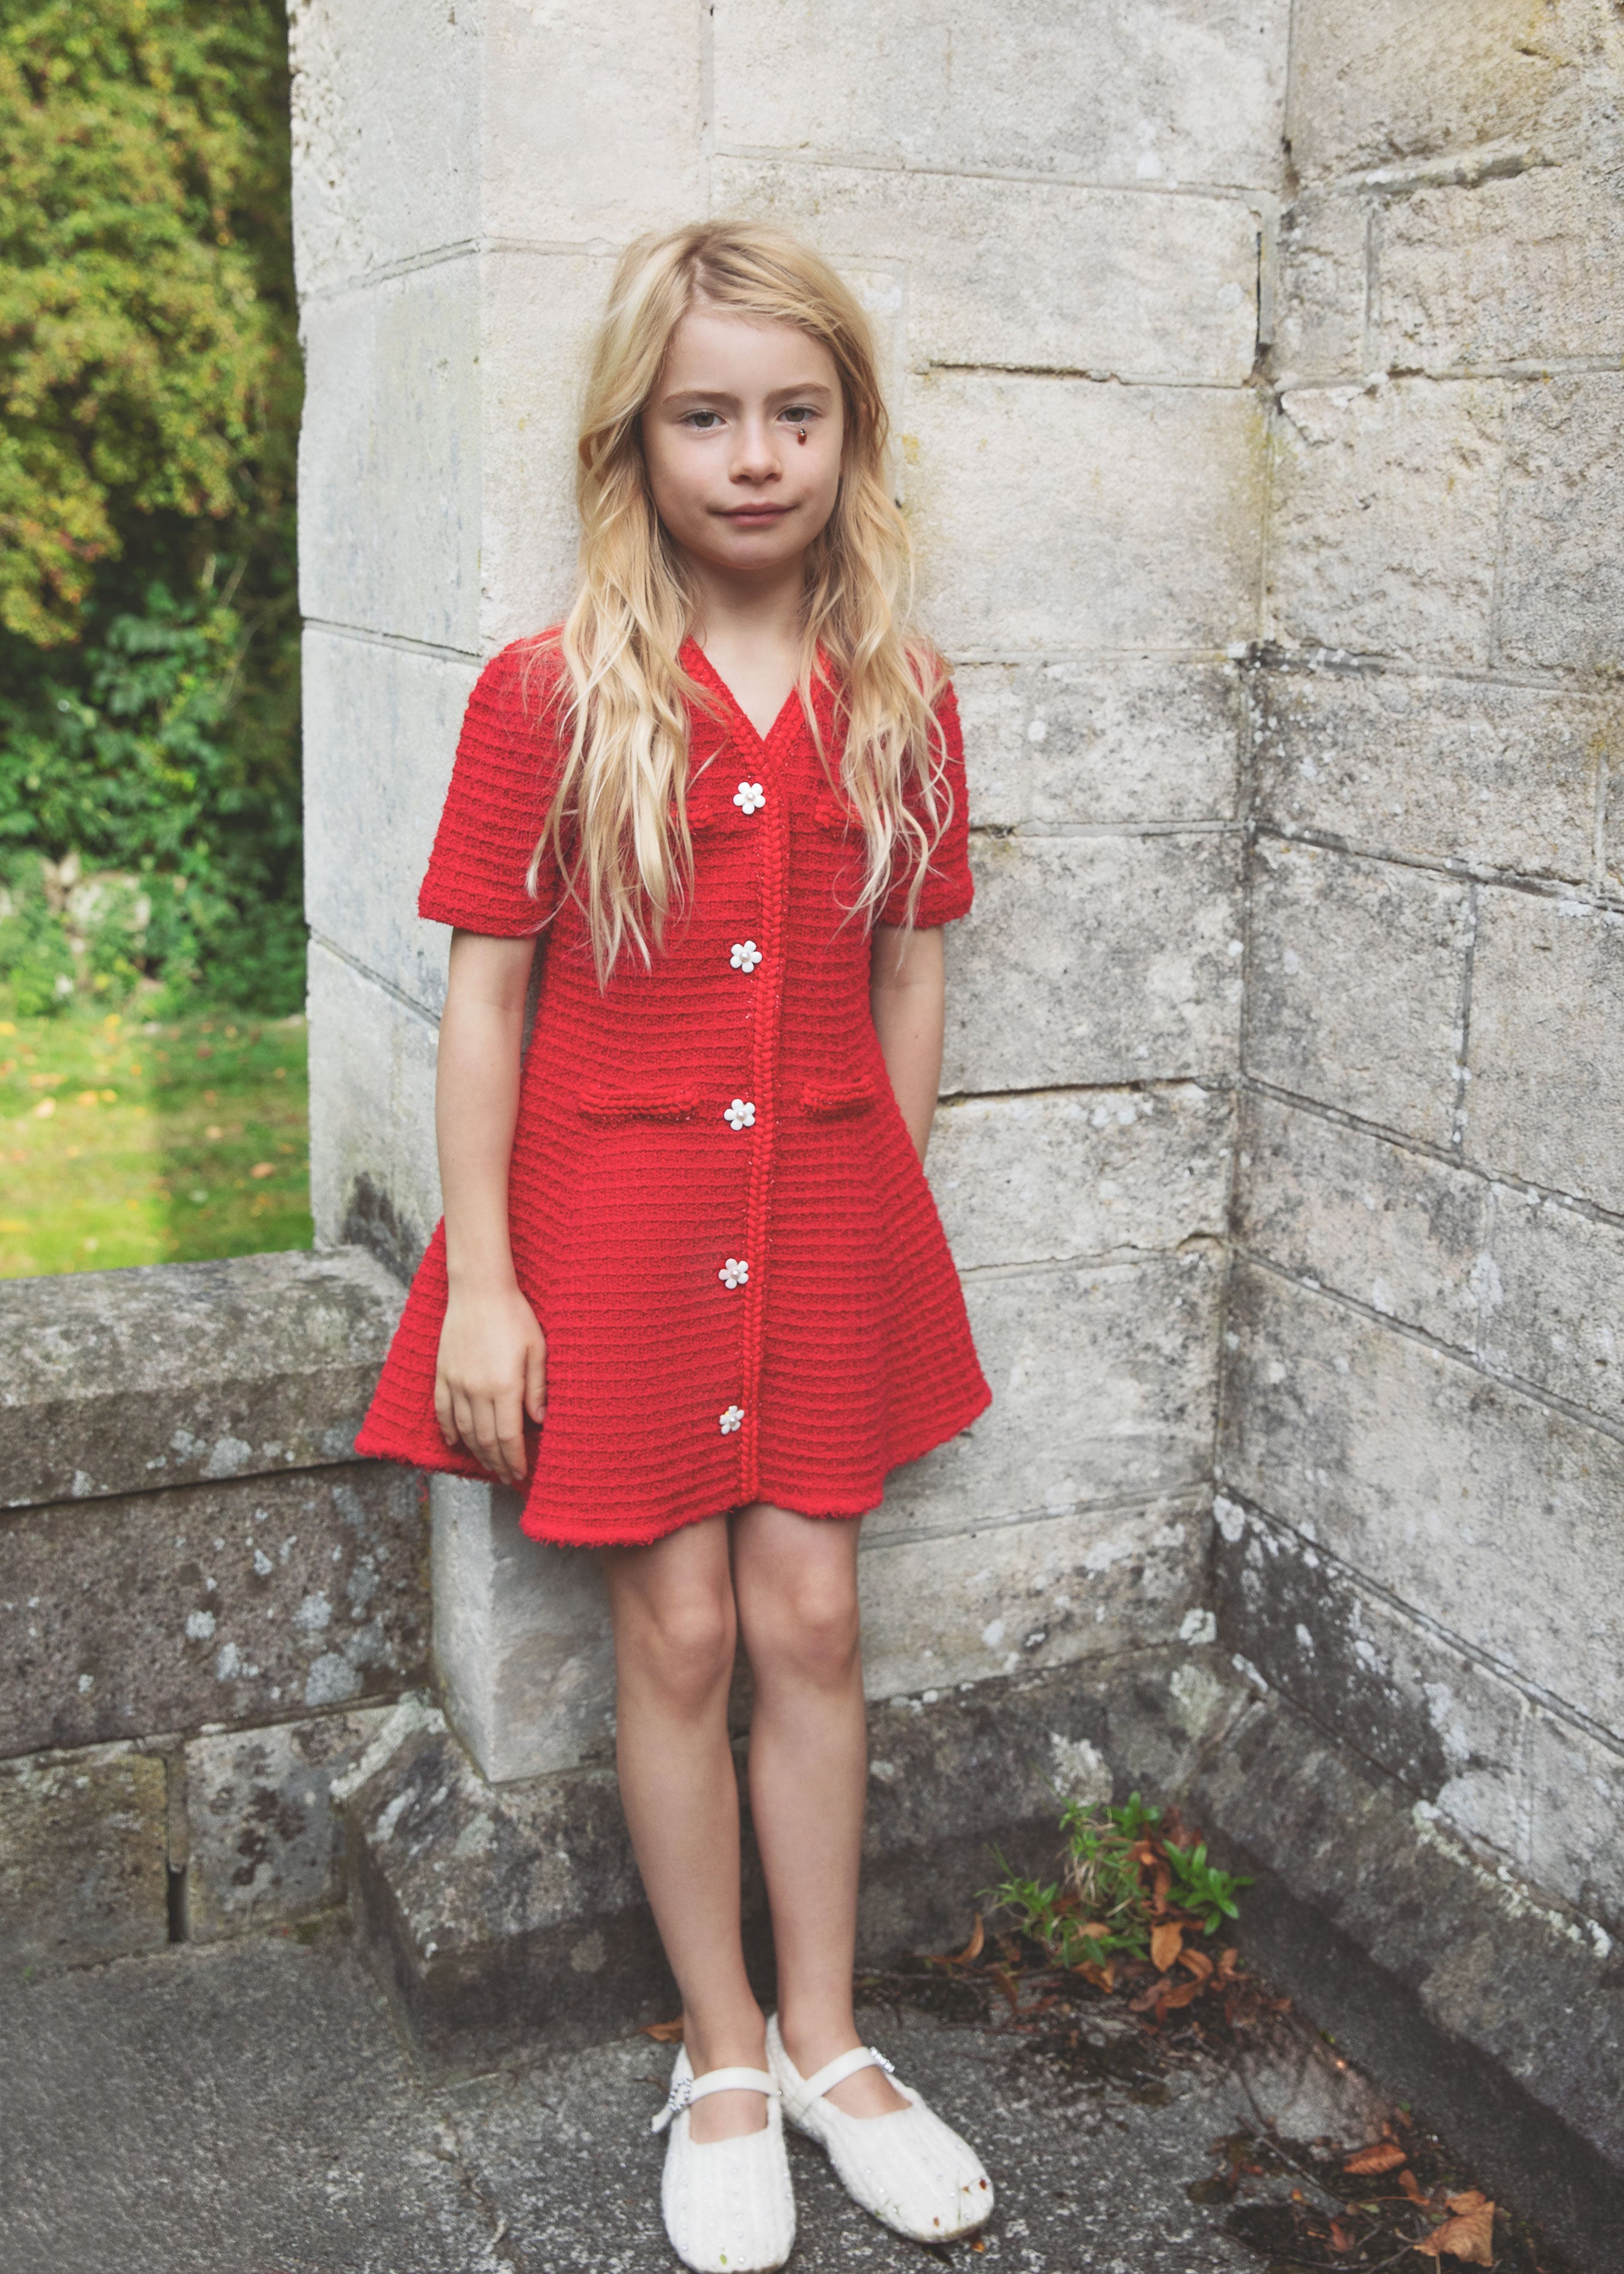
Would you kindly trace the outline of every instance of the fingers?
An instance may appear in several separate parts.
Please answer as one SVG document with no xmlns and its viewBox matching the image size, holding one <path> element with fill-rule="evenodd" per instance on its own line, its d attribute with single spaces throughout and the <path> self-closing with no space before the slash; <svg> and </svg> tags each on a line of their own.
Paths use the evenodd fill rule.
<svg viewBox="0 0 1624 2274">
<path fill-rule="evenodd" d="M 539 1426 L 545 1418 L 546 1397 L 546 1353 L 545 1341 L 538 1337 L 536 1342 L 527 1345 L 525 1352 L 523 1407 L 530 1420 Z"/>
<path fill-rule="evenodd" d="M 436 1423 L 447 1447 L 455 1447 L 458 1441 L 453 1410 L 453 1401 L 450 1387 L 443 1372 L 437 1369 L 433 1397 Z"/>
</svg>

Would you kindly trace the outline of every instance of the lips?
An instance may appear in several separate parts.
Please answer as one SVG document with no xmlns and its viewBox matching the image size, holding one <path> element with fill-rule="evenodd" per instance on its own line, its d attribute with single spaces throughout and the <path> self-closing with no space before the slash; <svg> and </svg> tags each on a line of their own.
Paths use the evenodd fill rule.
<svg viewBox="0 0 1624 2274">
<path fill-rule="evenodd" d="M 765 522 L 782 518 L 793 508 L 786 506 L 763 505 L 747 508 L 723 509 L 723 516 L 738 522 Z"/>
</svg>

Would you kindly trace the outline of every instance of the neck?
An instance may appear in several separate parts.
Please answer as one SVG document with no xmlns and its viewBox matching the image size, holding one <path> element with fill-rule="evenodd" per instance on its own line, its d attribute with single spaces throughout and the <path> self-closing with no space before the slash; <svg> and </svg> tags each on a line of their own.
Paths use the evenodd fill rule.
<svg viewBox="0 0 1624 2274">
<path fill-rule="evenodd" d="M 800 556 L 769 571 L 736 574 L 689 556 L 687 563 L 696 601 L 691 633 L 702 648 L 748 642 L 780 651 L 799 648 L 802 632 L 805 589 L 804 560 Z"/>
</svg>

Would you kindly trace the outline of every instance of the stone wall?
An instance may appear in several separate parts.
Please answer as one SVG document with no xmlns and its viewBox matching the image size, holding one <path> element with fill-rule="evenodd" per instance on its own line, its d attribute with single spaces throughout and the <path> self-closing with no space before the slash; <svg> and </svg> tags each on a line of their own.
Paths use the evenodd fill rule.
<svg viewBox="0 0 1624 2274">
<path fill-rule="evenodd" d="M 358 1757 L 397 1698 L 428 1676 L 429 1608 L 422 1490 L 411 1476 L 352 1461 L 350 1445 L 399 1306 L 399 1288 L 373 1260 L 353 1249 L 333 1256 L 281 1255 L 9 1283 L 0 1298 L 0 1954 L 32 1969 L 301 1917 L 341 1900 L 342 1843 L 327 1780 Z"/>
<path fill-rule="evenodd" d="M 1618 1931 L 1623 1926 L 1624 1681 L 1624 743 L 1620 412 L 1624 410 L 1624 15 L 1604 0 L 1297 0 L 1288 129 L 1295 182 L 1281 225 L 1266 651 L 1253 674 L 1244 1090 L 1218 1502 L 1220 1629 L 1268 1678 L 1526 1877 Z"/>
</svg>

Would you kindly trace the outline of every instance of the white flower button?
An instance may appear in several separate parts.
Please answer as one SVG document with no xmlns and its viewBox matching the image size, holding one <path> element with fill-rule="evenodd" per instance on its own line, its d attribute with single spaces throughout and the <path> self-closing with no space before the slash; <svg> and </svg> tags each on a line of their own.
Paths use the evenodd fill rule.
<svg viewBox="0 0 1624 2274">
<path fill-rule="evenodd" d="M 754 1125 L 756 1111 L 753 1103 L 735 1098 L 724 1111 L 724 1117 L 735 1132 Z"/>
<path fill-rule="evenodd" d="M 734 1289 L 747 1283 L 748 1276 L 748 1269 L 747 1261 L 729 1257 L 717 1275 L 729 1289 Z"/>
<path fill-rule="evenodd" d="M 753 941 L 748 940 L 742 943 L 736 943 L 732 945 L 730 960 L 732 968 L 751 973 L 763 960 L 763 952 Z"/>
<path fill-rule="evenodd" d="M 750 815 L 763 806 L 765 802 L 764 787 L 760 783 L 741 782 L 732 802 L 747 815 Z"/>
<path fill-rule="evenodd" d="M 722 1434 L 731 1434 L 741 1428 L 744 1416 L 742 1409 L 736 1404 L 731 1404 L 719 1415 L 719 1426 Z"/>
</svg>

